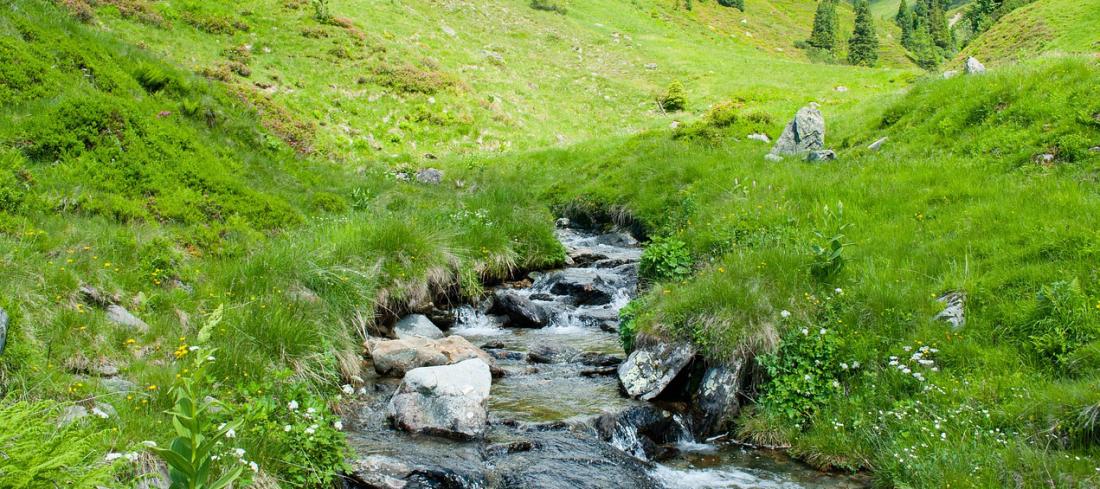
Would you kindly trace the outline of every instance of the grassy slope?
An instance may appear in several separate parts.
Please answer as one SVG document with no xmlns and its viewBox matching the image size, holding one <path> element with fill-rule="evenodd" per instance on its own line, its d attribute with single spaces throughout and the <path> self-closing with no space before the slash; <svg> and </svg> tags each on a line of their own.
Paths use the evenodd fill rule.
<svg viewBox="0 0 1100 489">
<path fill-rule="evenodd" d="M 1100 142 L 1100 128 L 1091 115 L 1100 112 L 1091 88 L 1100 80 L 1100 68 L 1093 62 L 1074 60 L 1028 66 L 985 77 L 922 81 L 907 95 L 849 110 L 826 110 L 841 157 L 837 164 L 769 163 L 761 158 L 768 148 L 752 141 L 728 142 L 750 129 L 736 124 L 719 146 L 673 140 L 666 133 L 588 144 L 564 151 L 541 152 L 516 160 L 480 163 L 526 177 L 552 201 L 574 205 L 593 202 L 622 206 L 658 235 L 671 235 L 686 241 L 703 270 L 687 282 L 657 284 L 644 301 L 641 327 L 691 339 L 719 359 L 744 345 L 766 345 L 798 328 L 828 328 L 845 346 L 820 369 L 839 371 L 838 362 L 861 362 L 863 371 L 836 375 L 844 394 L 827 390 L 815 415 L 799 419 L 803 429 L 764 408 L 745 420 L 744 437 L 773 444 L 791 443 L 795 453 L 824 468 L 874 468 L 878 482 L 887 487 L 998 487 L 1009 484 L 1087 487 L 1097 483 L 1097 448 L 1078 429 L 1078 413 L 1099 401 L 1095 394 L 1100 320 L 1096 236 L 1100 204 L 1095 182 L 1100 158 L 1087 148 Z M 1026 331 L 1041 285 L 1077 278 L 1085 289 L 1084 324 L 1090 342 L 1062 365 L 1035 349 Z M 848 238 L 847 269 L 838 280 L 823 285 L 809 277 L 810 245 L 820 241 L 812 233 L 835 229 L 823 209 L 843 203 Z M 969 293 L 967 327 L 957 334 L 930 318 L 939 310 L 935 298 L 945 291 L 962 289 Z M 927 385 L 887 365 L 890 355 L 906 358 L 921 345 L 935 346 L 938 373 L 925 369 Z M 1051 150 L 1060 156 L 1052 169 L 1034 165 L 1032 156 Z M 880 154 L 861 149 L 879 136 L 891 137 Z M 825 323 L 823 301 L 837 304 Z M 780 310 L 792 311 L 792 319 L 782 319 Z M 474 164 L 464 160 L 454 170 Z"/>
<path fill-rule="evenodd" d="M 1012 12 L 966 47 L 954 61 L 960 65 L 968 56 L 974 56 L 991 66 L 999 66 L 1031 58 L 1037 55 L 1059 55 L 1081 53 L 1096 55 L 1100 52 L 1100 30 L 1095 26 L 1100 25 L 1100 5 L 1091 1 L 1041 0 Z"/>
<path fill-rule="evenodd" d="M 341 155 L 419 161 L 425 153 L 477 152 L 535 148 L 564 142 L 572 143 L 608 134 L 622 135 L 667 125 L 670 119 L 656 110 L 653 100 L 674 79 L 687 83 L 690 112 L 698 112 L 733 93 L 767 89 L 775 107 L 788 110 L 796 106 L 783 93 L 795 88 L 807 97 L 820 98 L 839 83 L 877 92 L 899 73 L 880 70 L 856 70 L 824 65 L 806 71 L 794 41 L 808 37 L 813 11 L 813 2 L 786 0 L 757 1 L 745 14 L 709 2 L 697 2 L 693 11 L 672 10 L 668 2 L 621 2 L 609 0 L 574 2 L 566 15 L 532 10 L 525 1 L 492 2 L 482 1 L 444 5 L 429 1 L 385 2 L 350 0 L 332 2 L 332 14 L 347 21 L 363 40 L 339 27 L 318 24 L 308 3 L 268 1 L 236 2 L 230 7 L 189 1 L 153 4 L 167 21 L 168 28 L 117 17 L 109 6 L 99 8 L 99 17 L 112 32 L 196 71 L 225 61 L 222 50 L 246 44 L 252 47 L 251 78 L 232 77 L 243 85 L 264 84 L 277 102 L 320 126 L 320 148 Z M 374 73 L 382 66 L 417 66 L 425 76 L 454 77 L 462 86 L 430 93 L 405 93 L 384 85 L 404 78 Z M 250 31 L 209 35 L 181 21 L 186 11 L 244 21 Z M 884 62 L 888 66 L 909 66 L 900 49 L 884 37 Z M 842 29 L 850 30 L 851 8 L 844 7 Z"/>
<path fill-rule="evenodd" d="M 279 400 L 296 385 L 327 393 L 355 370 L 357 316 L 429 298 L 433 289 L 458 281 L 464 294 L 477 294 L 479 278 L 559 260 L 546 205 L 624 206 L 655 232 L 684 238 L 704 266 L 692 282 L 656 287 L 643 323 L 698 340 L 718 356 L 745 338 L 795 326 L 778 320 L 778 310 L 789 309 L 799 321 L 815 322 L 816 308 L 802 294 L 829 295 L 806 277 L 807 251 L 823 207 L 844 200 L 853 241 L 843 285 L 854 305 L 843 314 L 862 331 L 842 330 L 851 345 L 844 351 L 868 365 L 867 376 L 843 379 L 852 396 L 833 398 L 820 417 L 861 428 L 836 432 L 826 421 L 791 439 L 800 453 L 822 465 L 875 467 L 884 485 L 938 486 L 1004 483 L 998 468 L 1006 465 L 1034 482 L 1043 468 L 1080 480 L 1093 472 L 1092 448 L 1042 451 L 1041 432 L 1069 421 L 1091 399 L 1086 378 L 1052 371 L 1019 339 L 994 326 L 1016 323 L 1040 284 L 1077 276 L 1095 299 L 1096 156 L 1083 150 L 1098 139 L 1088 89 L 1098 81 L 1094 64 L 1073 61 L 978 78 L 925 82 L 905 96 L 903 73 L 803 64 L 746 53 L 743 58 L 682 49 L 682 38 L 654 36 L 639 62 L 659 56 L 695 90 L 691 109 L 700 112 L 709 101 L 736 98 L 773 121 L 717 130 L 718 142 L 671 140 L 667 131 L 604 138 L 574 147 L 492 158 L 468 156 L 442 160 L 449 184 L 432 188 L 397 183 L 358 146 L 339 146 L 328 114 L 343 114 L 316 93 L 321 75 L 302 76 L 302 88 L 277 100 L 295 110 L 286 114 L 249 108 L 217 84 L 209 85 L 34 2 L 22 2 L 2 18 L 4 55 L 25 61 L 5 67 L 2 184 L 23 191 L 1 195 L 0 261 L 6 273 L 0 301 L 16 318 L 0 370 L 6 395 L 76 402 L 105 392 L 98 380 L 69 372 L 74 358 L 101 356 L 120 365 L 125 376 L 143 385 L 169 385 L 182 367 L 171 351 L 194 335 L 196 324 L 219 304 L 227 305 L 226 327 L 213 340 L 221 348 L 216 395 L 231 403 L 249 402 L 257 382 Z M 814 98 L 823 103 L 842 162 L 828 166 L 764 163 L 762 145 L 734 139 L 761 128 L 775 137 L 792 109 Z M 113 399 L 121 418 L 92 424 L 104 434 L 97 451 L 124 450 L 143 439 L 168 437 L 167 393 L 147 390 L 130 399 Z M 941 341 L 943 374 L 932 379 L 948 393 L 930 398 L 910 397 L 914 388 L 882 365 L 902 344 Z M 168 35 L 135 22 L 107 21 L 112 34 L 147 41 L 192 68 L 213 59 L 212 38 L 232 47 L 248 40 L 190 32 L 193 54 L 174 56 Z M 152 325 L 150 333 L 134 334 L 107 322 L 100 311 L 81 305 L 75 288 L 84 281 L 114 293 Z M 972 294 L 971 324 L 961 338 L 940 339 L 943 327 L 925 320 L 936 308 L 929 295 L 960 286 Z M 335 166 L 290 151 L 273 132 L 316 116 L 318 148 L 353 156 L 351 165 Z M 891 453 L 929 442 L 932 419 L 959 410 L 993 412 L 992 420 L 953 418 L 950 444 L 930 445 L 921 464 L 892 463 Z M 284 475 L 283 453 L 262 432 L 241 441 L 268 472 Z M 62 153 L 37 151 L 39 140 L 69 134 L 54 124 L 73 122 L 76 130 L 101 120 L 126 122 L 84 133 Z M 929 403 L 911 422 L 885 425 L 889 437 L 871 431 L 882 421 L 861 417 L 865 409 L 905 410 L 917 400 Z M 503 134 L 532 134 L 531 146 L 551 140 L 542 131 L 563 115 L 548 109 L 539 123 L 500 126 Z M 162 92 L 148 93 L 135 76 L 151 63 L 177 80 Z M 617 119 L 586 118 L 573 135 L 615 134 Z M 261 77 L 267 63 L 296 63 L 285 72 L 304 71 L 318 59 L 267 59 L 257 53 L 252 66 Z M 1008 442 L 962 436 L 975 426 L 1011 432 Z M 1048 171 L 1029 164 L 1034 153 L 1056 151 L 1060 164 Z M 90 102 L 119 114 L 83 122 L 78 117 Z M 879 155 L 858 149 L 884 133 L 892 138 Z M 436 99 L 464 108 L 472 93 L 443 94 Z M 392 111 L 427 96 L 407 96 L 380 103 Z M 410 140 L 432 140 L 443 132 L 430 128 Z M 499 48 L 524 45 L 519 30 Z M 170 32 L 179 37 L 189 29 L 177 19 Z M 543 77 L 530 59 L 524 76 Z M 579 6 L 558 27 L 578 22 Z M 771 419 L 760 432 L 788 426 Z M 325 50 L 296 44 L 312 57 Z M 302 288 L 314 291 L 320 300 L 303 299 Z M 838 83 L 853 89 L 845 94 L 831 90 Z M 1041 198 L 1059 205 L 1030 206 Z M 975 459 L 985 471 L 970 475 Z M 251 29 L 264 37 L 262 21 Z"/>
</svg>

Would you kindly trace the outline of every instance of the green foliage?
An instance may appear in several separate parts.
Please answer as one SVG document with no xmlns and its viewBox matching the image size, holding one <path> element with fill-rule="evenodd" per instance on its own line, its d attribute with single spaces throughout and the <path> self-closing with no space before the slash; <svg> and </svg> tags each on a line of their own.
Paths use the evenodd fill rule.
<svg viewBox="0 0 1100 489">
<path fill-rule="evenodd" d="M 0 401 L 0 480 L 0 486 L 8 488 L 85 487 L 110 486 L 114 484 L 114 475 L 118 469 L 116 465 L 104 461 L 104 451 L 109 435 L 108 430 L 101 426 L 72 423 L 59 427 L 56 420 L 61 416 L 64 406 L 52 401 L 26 402 L 8 398 Z"/>
<path fill-rule="evenodd" d="M 329 213 L 344 212 L 349 208 L 348 201 L 341 196 L 330 192 L 319 191 L 313 194 L 310 199 L 310 207 L 317 211 Z"/>
<path fill-rule="evenodd" d="M 251 446 L 253 455 L 272 461 L 267 470 L 294 487 L 323 489 L 332 487 L 340 475 L 350 470 L 345 460 L 351 456 L 340 418 L 331 413 L 329 400 L 311 392 L 301 384 L 290 381 L 291 371 L 284 370 L 268 376 L 262 381 L 237 386 L 233 391 L 241 400 L 231 404 L 222 416 L 226 421 L 236 419 L 244 422 L 239 434 L 242 443 Z M 345 392 L 351 393 L 351 386 L 344 386 Z"/>
<path fill-rule="evenodd" d="M 673 112 L 683 110 L 686 106 L 686 91 L 684 86 L 680 81 L 676 80 L 671 83 L 667 88 L 665 93 L 658 98 L 658 103 L 663 110 Z"/>
<path fill-rule="evenodd" d="M 827 205 L 824 209 L 824 223 L 827 229 L 815 231 L 814 234 L 818 241 L 810 246 L 812 261 L 810 268 L 811 275 L 821 283 L 830 283 L 835 280 L 844 269 L 845 263 L 843 251 L 852 244 L 845 242 L 845 230 L 852 224 L 844 222 L 843 203 L 838 203 L 834 212 Z"/>
<path fill-rule="evenodd" d="M 624 351 L 628 353 L 632 352 L 638 331 L 638 315 L 643 311 L 646 306 L 642 299 L 635 299 L 631 301 L 619 311 L 619 339 Z"/>
<path fill-rule="evenodd" d="M 1060 281 L 1043 286 L 1037 295 L 1031 311 L 1023 323 L 1006 331 L 1018 340 L 1029 343 L 1032 350 L 1045 360 L 1053 361 L 1063 370 L 1071 363 L 1078 349 L 1100 338 L 1100 322 L 1096 311 L 1083 291 L 1078 281 L 1075 279 L 1071 281 Z"/>
<path fill-rule="evenodd" d="M 670 236 L 654 238 L 644 249 L 639 268 L 640 275 L 645 278 L 658 281 L 671 281 L 685 279 L 692 274 L 693 260 L 691 254 L 682 240 Z"/>
<path fill-rule="evenodd" d="M 879 43 L 869 5 L 866 0 L 857 0 L 855 26 L 852 36 L 849 39 L 848 62 L 853 65 L 866 66 L 873 66 L 877 64 L 879 55 Z"/>
<path fill-rule="evenodd" d="M 744 13 L 745 9 L 745 0 L 718 0 L 718 4 L 727 7 L 736 8 Z"/>
<path fill-rule="evenodd" d="M 330 10 L 329 0 L 310 0 L 314 10 L 314 19 L 323 24 L 331 23 L 333 19 L 333 16 Z"/>
<path fill-rule="evenodd" d="M 843 302 L 839 296 L 829 296 L 816 321 L 802 324 L 792 320 L 781 339 L 779 348 L 773 353 L 759 356 L 757 360 L 766 371 L 769 378 L 758 404 L 767 412 L 785 417 L 792 422 L 807 424 L 827 400 L 843 391 L 840 380 L 850 367 L 844 368 L 840 356 L 844 343 L 839 333 L 832 329 L 843 312 Z"/>
<path fill-rule="evenodd" d="M 567 13 L 567 7 L 563 0 L 530 0 L 529 5 L 532 9 L 557 13 L 563 15 Z"/>
<path fill-rule="evenodd" d="M 836 0 L 821 0 L 818 4 L 814 19 L 813 27 L 810 38 L 807 42 L 810 46 L 823 50 L 831 52 L 836 49 L 838 28 L 839 24 L 836 9 L 837 7 Z"/>
<path fill-rule="evenodd" d="M 167 448 L 150 444 L 150 450 L 167 462 L 172 489 L 220 489 L 229 487 L 242 476 L 247 463 L 242 452 L 237 452 L 234 460 L 230 452 L 223 447 L 223 440 L 234 439 L 241 423 L 236 420 L 214 427 L 211 416 L 212 412 L 219 404 L 206 395 L 206 365 L 208 357 L 216 353 L 215 349 L 203 347 L 223 317 L 220 306 L 210 317 L 199 332 L 193 352 L 193 362 L 190 370 L 180 377 L 173 389 L 175 400 L 174 408 L 167 413 L 171 416 L 176 435 Z M 226 458 L 226 463 L 218 463 L 221 458 Z"/>
</svg>

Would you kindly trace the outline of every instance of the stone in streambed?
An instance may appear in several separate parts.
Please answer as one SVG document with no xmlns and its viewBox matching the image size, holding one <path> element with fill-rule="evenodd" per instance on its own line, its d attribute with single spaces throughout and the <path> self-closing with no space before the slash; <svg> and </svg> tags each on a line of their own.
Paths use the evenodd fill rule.
<svg viewBox="0 0 1100 489">
<path fill-rule="evenodd" d="M 550 317 L 544 307 L 514 292 L 505 290 L 498 290 L 494 295 L 494 303 L 489 313 L 505 315 L 509 319 L 505 326 L 533 328 L 540 328 L 548 325 Z"/>
<path fill-rule="evenodd" d="M 646 337 L 639 337 L 635 351 L 619 366 L 618 373 L 620 382 L 625 392 L 631 397 L 646 400 L 651 400 L 659 395 L 691 361 L 695 354 L 694 346 L 684 342 L 665 342 Z"/>
<path fill-rule="evenodd" d="M 479 438 L 484 434 L 487 420 L 487 405 L 492 379 L 488 365 L 480 359 L 474 358 L 452 365 L 417 368 L 406 373 L 401 385 L 388 404 L 387 415 L 400 430 L 463 439 Z"/>
<path fill-rule="evenodd" d="M 739 395 L 745 374 L 747 362 L 742 357 L 728 363 L 710 367 L 705 372 L 694 397 L 693 409 L 695 413 L 695 422 L 694 427 L 696 434 L 705 437 L 724 432 L 730 428 L 730 424 L 739 412 L 740 406 Z"/>
<path fill-rule="evenodd" d="M 601 305 L 610 303 L 615 293 L 615 289 L 608 279 L 598 272 L 590 269 L 571 268 L 554 273 L 549 279 L 551 285 L 550 292 L 555 295 L 572 297 L 577 305 Z"/>
<path fill-rule="evenodd" d="M 393 330 L 398 339 L 403 339 L 416 336 L 432 339 L 442 339 L 444 335 L 427 316 L 420 314 L 413 314 L 403 318 L 395 324 Z"/>
<path fill-rule="evenodd" d="M 376 370 L 378 374 L 399 377 L 416 368 L 451 364 L 474 358 L 478 358 L 491 367 L 495 367 L 495 363 L 487 353 L 471 344 L 462 336 L 451 336 L 436 340 L 416 336 L 402 339 L 369 341 L 368 346 Z"/>
</svg>

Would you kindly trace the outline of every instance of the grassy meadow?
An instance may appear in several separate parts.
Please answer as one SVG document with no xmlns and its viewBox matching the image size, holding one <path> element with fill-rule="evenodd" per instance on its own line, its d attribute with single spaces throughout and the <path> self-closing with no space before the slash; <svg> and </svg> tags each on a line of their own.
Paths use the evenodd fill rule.
<svg viewBox="0 0 1100 489">
<path fill-rule="evenodd" d="M 234 442 L 259 469 L 244 476 L 262 487 L 325 487 L 342 467 L 346 446 L 332 414 L 349 388 L 358 388 L 362 336 L 395 316 L 433 302 L 480 297 L 486 283 L 561 263 L 565 254 L 552 233 L 555 216 L 614 216 L 637 224 L 655 243 L 682 242 L 693 265 L 687 276 L 648 276 L 649 290 L 631 306 L 630 328 L 693 341 L 714 360 L 751 351 L 769 375 L 738 425 L 744 441 L 779 447 L 824 470 L 869 471 L 879 487 L 1094 487 L 1100 484 L 1100 390 L 1100 152 L 1100 66 L 1092 56 L 1053 56 L 949 81 L 913 70 L 882 24 L 884 67 L 862 68 L 810 62 L 789 42 L 808 36 L 813 5 L 791 0 L 751 1 L 744 15 L 706 0 L 689 11 L 666 2 L 571 2 L 565 14 L 529 9 L 525 2 L 331 2 L 332 22 L 320 22 L 310 2 L 44 2 L 25 0 L 0 5 L 0 122 L 0 306 L 13 317 L 0 363 L 0 445 L 9 456 L 0 461 L 0 486 L 37 487 L 54 480 L 77 487 L 124 486 L 147 456 L 142 441 L 165 444 L 174 436 L 171 386 L 192 377 L 225 406 L 214 422 L 243 422 Z M 798 106 L 821 103 L 837 162 L 765 161 L 769 146 L 746 137 L 760 131 L 775 139 Z M 147 322 L 148 329 L 117 325 L 79 289 L 90 285 Z M 935 299 L 956 290 L 966 294 L 966 324 L 957 330 L 933 318 L 944 306 Z M 687 110 L 663 114 L 653 100 L 675 79 L 687 87 Z M 116 411 L 57 428 L 53 420 L 75 405 L 100 410 L 101 401 Z M 396 176 L 430 166 L 444 170 L 443 185 L 421 185 Z M 1064 52 L 1082 44 L 1084 26 L 1061 28 Z M 121 390 L 100 372 L 110 365 L 133 385 Z M 1057 0 L 1040 0 L 1023 12 L 1058 11 Z M 196 355 L 209 350 L 212 360 L 196 375 Z M 877 152 L 866 146 L 888 136 Z"/>
</svg>

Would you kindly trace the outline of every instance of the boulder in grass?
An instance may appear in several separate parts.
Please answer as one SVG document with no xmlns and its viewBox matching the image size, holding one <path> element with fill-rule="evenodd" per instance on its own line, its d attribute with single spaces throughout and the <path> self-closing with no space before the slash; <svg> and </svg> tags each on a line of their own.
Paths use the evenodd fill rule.
<svg viewBox="0 0 1100 489">
<path fill-rule="evenodd" d="M 795 155 L 823 149 L 825 145 L 825 118 L 818 108 L 817 104 L 811 103 L 798 111 L 793 119 L 787 125 L 773 147 L 771 153 L 777 155 Z"/>
<path fill-rule="evenodd" d="M 149 327 L 144 321 L 134 315 L 126 309 L 116 304 L 110 304 L 106 309 L 107 319 L 114 323 L 143 332 L 148 331 Z"/>
<path fill-rule="evenodd" d="M 479 438 L 485 433 L 487 417 L 487 404 L 492 381 L 489 366 L 480 359 L 474 358 L 452 365 L 417 368 L 409 371 L 387 406 L 387 415 L 397 428 L 411 432 L 461 439 Z"/>
<path fill-rule="evenodd" d="M 10 320 L 8 315 L 4 309 L 0 307 L 0 354 L 2 354 L 5 348 L 6 344 L 7 334 L 9 322 Z"/>
<path fill-rule="evenodd" d="M 965 63 L 964 69 L 966 74 L 970 75 L 981 74 L 986 72 L 986 68 L 980 61 L 973 57 L 969 57 Z"/>
<path fill-rule="evenodd" d="M 739 396 L 749 361 L 739 358 L 733 361 L 708 368 L 705 372 L 694 397 L 694 404 L 695 418 L 694 429 L 698 435 L 708 437 L 728 430 L 730 421 L 736 417 L 740 409 Z"/>
</svg>

